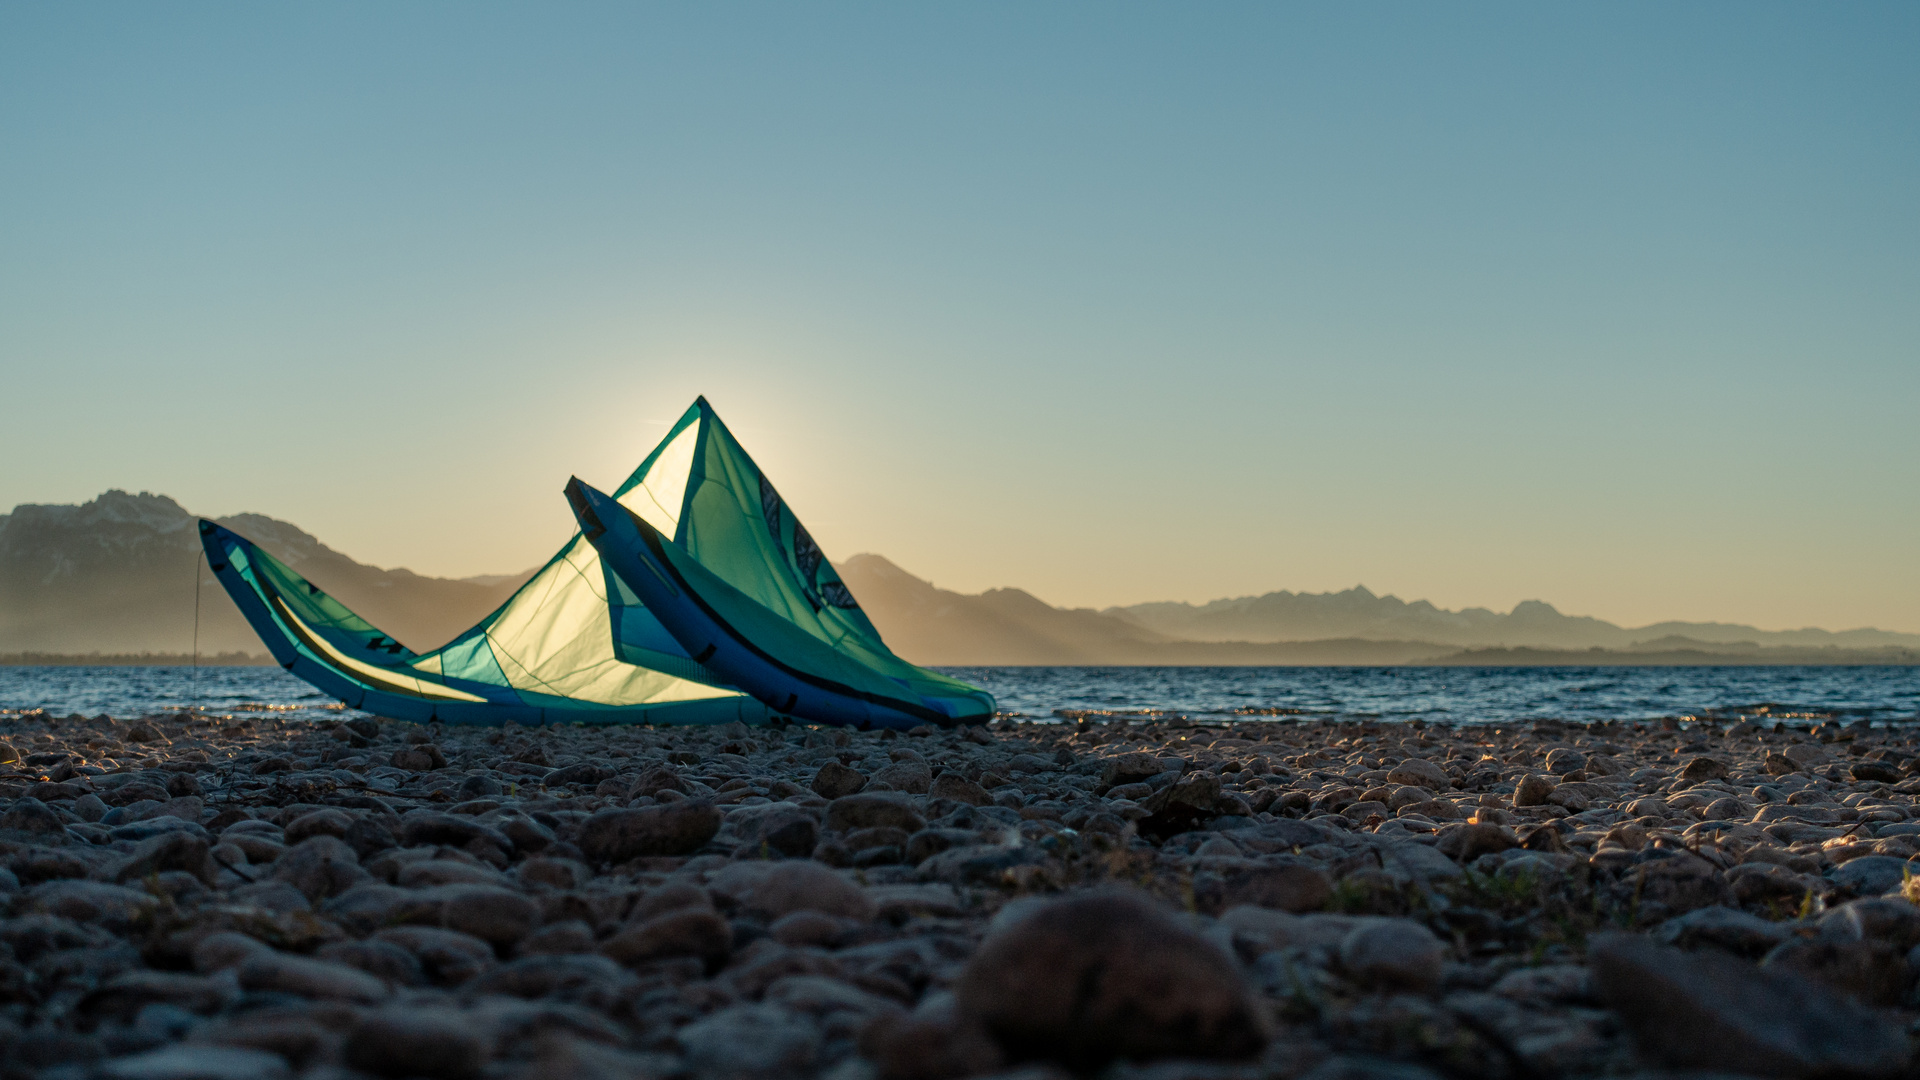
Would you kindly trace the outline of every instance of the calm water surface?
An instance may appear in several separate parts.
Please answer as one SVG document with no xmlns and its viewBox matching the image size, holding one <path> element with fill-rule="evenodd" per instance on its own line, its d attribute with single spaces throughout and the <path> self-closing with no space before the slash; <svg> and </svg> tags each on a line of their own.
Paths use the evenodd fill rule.
<svg viewBox="0 0 1920 1080">
<path fill-rule="evenodd" d="M 1569 667 L 1563 668 L 1297 667 L 1016 667 L 940 669 L 993 691 L 1003 712 L 1040 720 L 1081 711 L 1113 713 L 1167 712 L 1205 720 L 1266 715 L 1494 724 L 1541 718 L 1634 720 L 1671 716 L 1763 716 L 1804 723 L 1829 718 L 1920 723 L 1920 667 L 1856 667 Z M 57 715 L 106 713 L 126 718 L 194 705 L 218 713 L 273 713 L 301 719 L 358 715 L 276 667 L 74 667 L 0 667 L 0 715 L 41 707 Z"/>
</svg>

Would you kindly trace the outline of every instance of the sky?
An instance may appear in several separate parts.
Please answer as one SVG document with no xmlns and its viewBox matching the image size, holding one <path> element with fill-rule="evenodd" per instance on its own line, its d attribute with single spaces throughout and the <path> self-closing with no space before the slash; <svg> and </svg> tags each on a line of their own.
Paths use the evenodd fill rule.
<svg viewBox="0 0 1920 1080">
<path fill-rule="evenodd" d="M 1086 606 L 1348 588 L 1503 610 L 1528 598 L 1633 626 L 1665 619 L 1920 630 L 1920 6 L 1742 3 L 1496 4 L 8 4 L 0 12 L 0 505 L 82 502 L 108 488 L 161 491 L 201 514 L 260 512 L 294 522 L 360 561 L 452 577 L 537 565 L 572 532 L 565 479 L 617 485 L 697 394 L 706 394 L 833 558 L 874 551 L 947 589 L 1020 586 L 1055 604 Z"/>
</svg>

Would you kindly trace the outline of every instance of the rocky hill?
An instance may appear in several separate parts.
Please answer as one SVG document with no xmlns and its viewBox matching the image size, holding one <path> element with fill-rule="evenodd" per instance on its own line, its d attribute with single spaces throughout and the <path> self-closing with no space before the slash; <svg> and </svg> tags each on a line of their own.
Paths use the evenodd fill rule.
<svg viewBox="0 0 1920 1080">
<path fill-rule="evenodd" d="M 112 490 L 83 505 L 23 505 L 0 517 L 0 653 L 189 653 L 193 647 L 196 566 L 199 581 L 200 653 L 264 653 L 262 645 L 201 561 L 196 518 L 168 496 Z M 404 569 L 383 569 L 358 563 L 291 524 L 260 515 L 241 514 L 219 522 L 249 538 L 413 649 L 436 647 L 485 616 L 509 596 L 526 574 L 480 582 L 425 577 Z"/>
<path fill-rule="evenodd" d="M 1198 642 L 1163 634 L 1111 613 L 1055 608 L 1020 589 L 996 589 L 972 596 L 936 588 L 878 555 L 861 553 L 837 565 L 843 578 L 893 650 L 918 663 L 948 665 L 1183 665 L 1394 664 L 1420 661 L 1454 652 L 1453 648 L 1423 642 L 1335 640 L 1288 643 Z"/>
<path fill-rule="evenodd" d="M 1522 602 L 1504 615 L 1482 607 L 1448 611 L 1423 600 L 1408 602 L 1357 586 L 1339 593 L 1309 594 L 1284 591 L 1201 604 L 1153 603 L 1106 609 L 1105 614 L 1166 637 L 1203 641 L 1280 642 L 1344 638 L 1430 642 L 1468 648 L 1529 647 L 1537 648 L 1629 650 L 1661 638 L 1683 638 L 1698 644 L 1746 644 L 1765 647 L 1868 649 L 1920 647 L 1920 635 L 1865 629 L 1836 632 L 1820 629 L 1762 631 L 1750 626 L 1720 623 L 1665 622 L 1631 629 L 1595 618 L 1563 615 L 1551 604 L 1536 600 Z"/>
</svg>

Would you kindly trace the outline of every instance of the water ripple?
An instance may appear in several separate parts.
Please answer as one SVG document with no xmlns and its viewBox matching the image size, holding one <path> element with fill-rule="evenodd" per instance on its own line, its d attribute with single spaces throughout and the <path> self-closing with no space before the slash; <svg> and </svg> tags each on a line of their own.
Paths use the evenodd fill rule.
<svg viewBox="0 0 1920 1080">
<path fill-rule="evenodd" d="M 1502 724 L 1544 718 L 1572 720 L 1635 720 L 1672 716 L 1751 717 L 1805 724 L 1828 718 L 1898 722 L 1920 721 L 1920 667 L 1681 667 L 1553 668 L 1291 667 L 970 667 L 941 669 L 993 691 L 1003 712 L 1043 720 L 1080 712 L 1176 714 L 1201 719 L 1317 717 Z M 358 715 L 277 667 L 96 667 L 94 667 L 0 667 L 0 714 L 42 708 L 57 715 L 106 713 L 124 718 L 196 706 L 217 713 L 268 712 L 304 720 Z"/>
</svg>

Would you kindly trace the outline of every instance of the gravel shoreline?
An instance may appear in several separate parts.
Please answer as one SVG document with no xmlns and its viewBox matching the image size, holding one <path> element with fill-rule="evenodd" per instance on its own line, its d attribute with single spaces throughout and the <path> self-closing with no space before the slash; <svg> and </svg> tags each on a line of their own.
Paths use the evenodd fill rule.
<svg viewBox="0 0 1920 1080">
<path fill-rule="evenodd" d="M 1259 720 L 1228 724 L 1098 716 L 902 734 L 811 728 L 472 728 L 176 715 L 123 719 L 27 715 L 0 724 L 0 1080 L 353 1080 L 358 1077 L 935 1079 L 966 1076 L 1273 1077 L 1903 1076 L 1911 1072 L 1920 930 L 1908 862 L 1920 849 L 1920 729 L 1683 723 L 1456 727 Z"/>
</svg>

